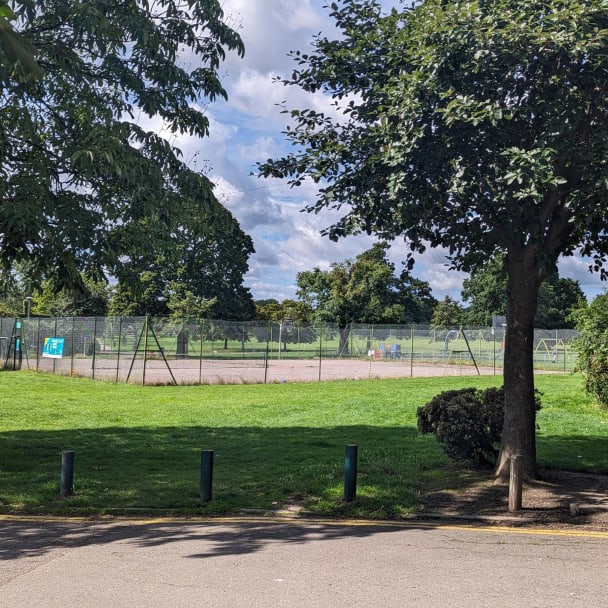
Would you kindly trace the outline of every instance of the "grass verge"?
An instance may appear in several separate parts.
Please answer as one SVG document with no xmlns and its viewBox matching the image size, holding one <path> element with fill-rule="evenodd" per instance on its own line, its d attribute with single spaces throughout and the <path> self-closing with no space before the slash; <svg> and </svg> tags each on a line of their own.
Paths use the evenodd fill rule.
<svg viewBox="0 0 608 608">
<path fill-rule="evenodd" d="M 332 382 L 305 384 L 140 387 L 24 372 L 1 372 L 0 377 L 0 512 L 39 514 L 147 514 L 222 515 L 247 509 L 268 511 L 300 506 L 317 515 L 399 519 L 416 511 L 422 480 L 450 484 L 448 462 L 433 437 L 417 435 L 415 410 L 440 391 L 471 386 L 485 388 L 501 381 L 495 377 L 462 377 Z M 608 413 L 595 408 L 582 391 L 580 376 L 539 376 L 536 385 L 543 393 L 543 408 L 539 414 L 538 459 L 541 467 L 608 473 Z M 345 444 L 359 445 L 359 468 L 356 502 L 342 502 Z M 199 505 L 200 450 L 211 449 L 215 451 L 213 501 Z M 75 496 L 59 500 L 60 451 L 75 450 Z"/>
</svg>

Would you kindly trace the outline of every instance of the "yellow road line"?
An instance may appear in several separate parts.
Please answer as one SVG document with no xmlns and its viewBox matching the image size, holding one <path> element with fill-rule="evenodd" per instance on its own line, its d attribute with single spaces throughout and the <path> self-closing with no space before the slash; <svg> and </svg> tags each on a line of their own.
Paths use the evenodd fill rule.
<svg viewBox="0 0 608 608">
<path fill-rule="evenodd" d="M 283 524 L 303 526 L 309 525 L 343 527 L 374 527 L 378 528 L 429 529 L 527 535 L 608 539 L 608 532 L 589 530 L 557 529 L 478 525 L 470 522 L 460 524 L 422 521 L 413 519 L 408 521 L 372 520 L 344 520 L 304 518 L 289 516 L 231 516 L 206 518 L 194 517 L 168 517 L 146 518 L 113 517 L 108 519 L 83 517 L 39 516 L 0 515 L 0 522 L 24 522 L 44 524 L 126 524 L 134 526 L 173 525 L 175 524 L 190 525 L 222 525 L 251 523 L 266 524 Z"/>
</svg>

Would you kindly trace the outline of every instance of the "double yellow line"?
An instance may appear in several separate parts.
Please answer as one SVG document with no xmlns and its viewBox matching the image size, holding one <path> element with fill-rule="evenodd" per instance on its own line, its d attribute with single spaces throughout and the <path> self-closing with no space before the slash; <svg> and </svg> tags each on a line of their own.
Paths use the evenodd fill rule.
<svg viewBox="0 0 608 608">
<path fill-rule="evenodd" d="M 261 524 L 284 524 L 298 526 L 364 527 L 377 528 L 430 529 L 509 534 L 568 537 L 608 539 L 608 531 L 561 529 L 480 525 L 470 522 L 459 524 L 438 521 L 434 522 L 413 519 L 408 521 L 372 520 L 344 520 L 296 517 L 287 515 L 259 516 L 232 516 L 203 518 L 199 517 L 168 517 L 146 518 L 113 517 L 109 518 L 82 517 L 0 515 L 0 522 L 26 522 L 42 524 L 122 524 L 137 526 L 148 526 L 173 524 L 192 525 L 224 525 L 254 523 Z"/>
</svg>

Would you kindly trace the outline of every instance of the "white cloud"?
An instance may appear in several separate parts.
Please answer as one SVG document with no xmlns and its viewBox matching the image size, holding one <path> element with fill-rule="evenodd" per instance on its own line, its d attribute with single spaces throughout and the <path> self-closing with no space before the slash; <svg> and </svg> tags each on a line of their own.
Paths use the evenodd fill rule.
<svg viewBox="0 0 608 608">
<path fill-rule="evenodd" d="M 278 140 L 279 138 L 268 135 L 262 135 L 249 144 L 243 143 L 238 144 L 238 149 L 240 156 L 247 159 L 251 159 L 252 163 L 257 161 L 269 159 L 274 157 L 284 150 L 284 142 Z M 272 180 L 265 180 L 271 184 Z"/>
<path fill-rule="evenodd" d="M 320 32 L 333 36 L 334 27 L 322 0 L 225 0 L 223 6 L 225 13 L 238 27 L 246 48 L 245 58 L 240 60 L 233 54 L 228 56 L 225 66 L 227 77 L 224 81 L 230 101 L 211 104 L 207 111 L 211 121 L 211 136 L 198 144 L 198 158 L 208 159 L 211 167 L 210 178 L 217 184 L 215 192 L 219 199 L 235 215 L 242 227 L 253 239 L 256 252 L 250 260 L 250 271 L 245 280 L 256 298 L 275 298 L 279 300 L 294 296 L 296 273 L 318 266 L 327 270 L 331 263 L 353 258 L 373 244 L 374 238 L 368 237 L 348 238 L 335 243 L 319 233 L 335 221 L 336 213 L 326 212 L 318 214 L 302 213 L 304 207 L 314 202 L 318 186 L 307 182 L 293 191 L 284 181 L 259 179 L 250 175 L 258 162 L 285 154 L 290 149 L 282 133 L 288 121 L 280 106 L 284 101 L 289 108 L 311 108 L 336 116 L 336 111 L 329 98 L 320 93 L 310 95 L 295 87 L 286 87 L 274 81 L 277 76 L 287 77 L 296 66 L 288 54 L 290 50 L 309 50 L 314 36 Z M 186 154 L 193 154 L 188 141 Z"/>
<path fill-rule="evenodd" d="M 322 8 L 324 2 L 305 0 L 223 0 L 223 11 L 241 26 L 239 31 L 245 46 L 245 61 L 247 65 L 252 65 L 261 73 L 282 73 L 294 66 L 287 55 L 290 50 L 300 49 L 309 45 L 314 34 L 322 30 L 329 31 L 332 27 L 327 11 Z M 228 64 L 229 71 L 241 69 L 232 59 Z"/>
<path fill-rule="evenodd" d="M 588 300 L 591 301 L 594 297 L 603 293 L 608 287 L 608 282 L 601 281 L 599 273 L 593 273 L 589 271 L 591 260 L 576 255 L 560 258 L 558 266 L 560 277 L 565 278 L 570 278 L 578 281 Z"/>
</svg>

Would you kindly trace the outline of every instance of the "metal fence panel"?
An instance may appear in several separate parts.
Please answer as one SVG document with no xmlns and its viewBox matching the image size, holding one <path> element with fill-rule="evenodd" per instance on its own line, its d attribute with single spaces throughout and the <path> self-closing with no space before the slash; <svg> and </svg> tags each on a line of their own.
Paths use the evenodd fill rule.
<svg viewBox="0 0 608 608">
<path fill-rule="evenodd" d="M 440 329 L 422 325 L 376 325 L 354 324 L 344 327 L 329 323 L 317 325 L 291 322 L 239 321 L 134 317 L 63 318 L 23 318 L 23 367 L 53 373 L 115 381 L 148 384 L 175 383 L 179 384 L 256 383 L 445 375 L 502 374 L 505 334 L 505 327 L 479 327 Z M 576 363 L 575 341 L 578 333 L 573 330 L 536 330 L 534 338 L 534 365 L 537 370 L 570 372 Z M 16 319 L 0 318 L 0 361 L 6 362 Z M 49 357 L 44 345 L 53 338 L 63 340 L 62 356 Z"/>
</svg>

